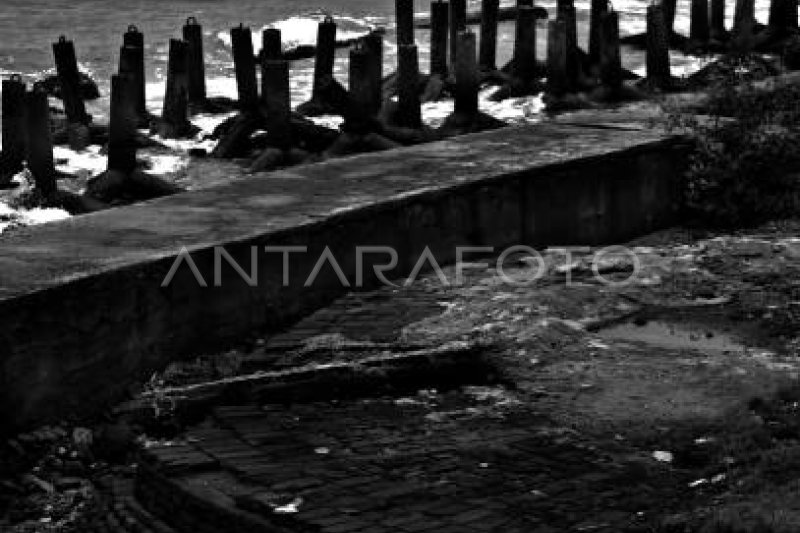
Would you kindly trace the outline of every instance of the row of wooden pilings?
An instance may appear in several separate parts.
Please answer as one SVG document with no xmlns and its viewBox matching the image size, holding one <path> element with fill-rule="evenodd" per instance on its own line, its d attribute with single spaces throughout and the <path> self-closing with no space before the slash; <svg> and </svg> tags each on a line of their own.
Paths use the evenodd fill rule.
<svg viewBox="0 0 800 533">
<path fill-rule="evenodd" d="M 546 66 L 537 63 L 536 26 L 543 13 L 531 0 L 518 0 L 513 58 L 502 70 L 496 65 L 499 0 L 483 0 L 479 39 L 468 27 L 466 0 L 432 0 L 430 7 L 430 78 L 439 78 L 455 99 L 455 115 L 470 118 L 478 113 L 478 92 L 482 80 L 495 78 L 515 88 L 508 94 L 532 93 L 544 89 L 553 96 L 579 91 L 594 83 L 617 91 L 623 83 L 619 29 L 619 14 L 611 9 L 607 0 L 592 0 L 588 52 L 578 46 L 575 8 L 572 0 L 558 0 L 555 18 L 547 22 Z M 129 174 L 136 166 L 137 128 L 149 126 L 163 137 L 186 137 L 196 132 L 188 118 L 193 111 L 218 110 L 206 93 L 202 28 L 195 18 L 188 18 L 180 39 L 170 39 L 164 106 L 161 117 L 152 117 L 146 109 L 144 35 L 133 25 L 124 33 L 117 72 L 111 78 L 111 104 L 108 138 L 108 169 Z M 312 115 L 331 112 L 344 115 L 345 124 L 372 124 L 388 101 L 383 66 L 383 32 L 374 30 L 354 44 L 349 53 L 349 89 L 343 90 L 333 78 L 337 25 L 330 16 L 319 22 L 311 100 L 297 107 L 300 114 Z M 286 150 L 293 142 L 293 113 L 291 107 L 290 64 L 284 55 L 279 29 L 264 29 L 260 56 L 254 54 L 251 29 L 241 25 L 230 30 L 240 115 L 263 118 L 271 146 Z M 3 144 L 1 184 L 27 162 L 44 197 L 56 189 L 52 150 L 50 111 L 46 94 L 38 85 L 29 90 L 18 75 L 2 81 Z M 414 0 L 396 0 L 398 67 L 395 80 L 397 107 L 390 122 L 401 128 L 418 129 L 422 127 L 419 57 L 415 36 Z M 67 141 L 76 149 L 84 146 L 92 139 L 91 122 L 80 93 L 78 68 L 74 44 L 63 36 L 52 45 L 67 124 Z M 665 0 L 660 4 L 647 6 L 646 61 L 648 83 L 665 90 L 670 84 L 669 49 L 677 0 Z M 691 0 L 691 39 L 700 42 L 725 36 L 724 1 Z M 796 0 L 774 0 L 770 20 L 775 26 L 797 28 Z M 735 29 L 754 19 L 753 0 L 737 0 Z M 225 157 L 236 139 L 221 143 L 214 155 Z M 543 88 L 538 81 L 546 73 L 547 81 Z M 261 71 L 261 86 L 259 91 L 257 69 Z"/>
</svg>

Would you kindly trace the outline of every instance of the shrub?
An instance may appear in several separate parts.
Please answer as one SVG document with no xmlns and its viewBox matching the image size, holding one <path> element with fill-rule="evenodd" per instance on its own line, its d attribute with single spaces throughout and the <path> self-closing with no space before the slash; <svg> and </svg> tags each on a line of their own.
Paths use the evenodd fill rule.
<svg viewBox="0 0 800 533">
<path fill-rule="evenodd" d="M 709 100 L 705 107 L 705 115 L 700 116 L 680 110 L 668 110 L 668 127 L 679 128 L 695 138 L 696 147 L 691 157 L 687 178 L 686 201 L 691 212 L 701 223 L 716 226 L 742 226 L 756 224 L 772 218 L 784 218 L 796 215 L 800 207 L 800 84 L 786 82 L 760 86 L 747 79 L 747 66 L 732 69 L 709 89 Z"/>
</svg>

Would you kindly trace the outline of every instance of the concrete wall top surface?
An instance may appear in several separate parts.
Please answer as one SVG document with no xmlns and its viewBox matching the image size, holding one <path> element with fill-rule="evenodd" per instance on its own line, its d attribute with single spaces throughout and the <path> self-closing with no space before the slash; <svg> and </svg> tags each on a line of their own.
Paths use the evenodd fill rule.
<svg viewBox="0 0 800 533">
<path fill-rule="evenodd" d="M 607 126 L 542 124 L 509 128 L 381 153 L 367 154 L 238 179 L 227 184 L 47 224 L 25 228 L 0 236 L 0 302 L 103 272 L 177 255 L 182 246 L 192 250 L 277 232 L 317 222 L 337 214 L 455 187 L 504 177 L 533 169 L 650 145 L 668 137 L 662 132 Z"/>
</svg>

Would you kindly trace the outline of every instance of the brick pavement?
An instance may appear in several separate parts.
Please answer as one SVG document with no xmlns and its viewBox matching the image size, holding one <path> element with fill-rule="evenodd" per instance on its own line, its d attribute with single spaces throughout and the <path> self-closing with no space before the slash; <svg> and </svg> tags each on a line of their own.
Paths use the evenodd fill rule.
<svg viewBox="0 0 800 533">
<path fill-rule="evenodd" d="M 338 402 L 280 405 L 219 406 L 208 420 L 185 433 L 177 444 L 151 446 L 146 452 L 139 495 L 148 506 L 159 511 L 158 493 L 213 491 L 220 506 L 217 515 L 197 524 L 194 516 L 178 512 L 182 501 L 173 499 L 162 512 L 176 520 L 173 524 L 180 531 L 218 531 L 233 513 L 251 516 L 254 532 L 277 526 L 289 531 L 314 531 L 330 533 L 378 532 L 565 531 L 644 531 L 639 515 L 654 484 L 663 481 L 664 472 L 650 471 L 635 461 L 625 462 L 597 452 L 570 431 L 558 429 L 503 387 L 468 387 L 448 392 L 421 391 L 416 397 L 385 397 Z"/>
</svg>

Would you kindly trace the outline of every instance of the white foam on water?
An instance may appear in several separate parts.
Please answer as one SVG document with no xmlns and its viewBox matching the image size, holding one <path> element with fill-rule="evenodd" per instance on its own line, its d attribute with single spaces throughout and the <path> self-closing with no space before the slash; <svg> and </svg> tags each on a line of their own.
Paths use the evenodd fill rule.
<svg viewBox="0 0 800 533">
<path fill-rule="evenodd" d="M 686 77 L 698 71 L 715 60 L 717 56 L 686 56 L 676 50 L 671 50 L 670 53 L 671 72 L 673 76 L 680 77 Z M 646 65 L 642 63 L 630 70 L 638 75 L 644 77 L 646 76 Z"/>
<path fill-rule="evenodd" d="M 41 224 L 56 221 L 67 219 L 71 216 L 68 212 L 62 209 L 54 208 L 37 208 L 39 207 L 28 210 L 24 210 L 20 211 L 27 225 Z"/>
<path fill-rule="evenodd" d="M 47 208 L 19 209 L 15 210 L 7 205 L 0 202 L 0 234 L 12 227 L 19 226 L 26 226 L 35 225 L 62 220 L 69 218 L 71 215 L 67 212 L 61 209 L 55 208 Z"/>
<path fill-rule="evenodd" d="M 494 87 L 488 87 L 479 92 L 479 109 L 483 112 L 510 123 L 520 123 L 535 122 L 539 120 L 541 111 L 545 108 L 541 94 L 517 98 L 510 98 L 496 103 L 488 98 L 498 89 Z M 441 101 L 424 103 L 422 107 L 423 121 L 429 127 L 440 127 L 444 121 L 454 110 L 454 100 L 449 99 Z"/>
<path fill-rule="evenodd" d="M 52 208 L 15 208 L 11 206 L 17 204 L 19 198 L 32 190 L 28 171 L 23 171 L 13 177 L 12 182 L 18 185 L 14 188 L 0 191 L 0 233 L 16 226 L 24 226 L 44 223 L 69 218 L 70 214 L 62 209 Z"/>
<path fill-rule="evenodd" d="M 101 147 L 96 145 L 92 145 L 81 151 L 76 151 L 64 146 L 54 146 L 53 152 L 54 158 L 57 163 L 56 168 L 59 171 L 71 174 L 81 173 L 95 176 L 105 171 L 107 166 L 107 156 L 101 153 Z"/>
<path fill-rule="evenodd" d="M 230 113 L 220 114 L 199 114 L 191 117 L 191 122 L 202 130 L 202 134 L 209 134 L 213 132 L 215 128 L 230 117 L 235 116 L 235 111 Z"/>
<path fill-rule="evenodd" d="M 262 44 L 262 30 L 273 28 L 280 30 L 283 45 L 285 49 L 291 49 L 300 46 L 316 45 L 318 25 L 325 17 L 325 13 L 319 12 L 306 15 L 292 17 L 274 22 L 264 26 L 260 30 L 252 31 L 253 48 L 255 53 L 260 52 Z M 358 38 L 371 31 L 373 24 L 370 20 L 340 15 L 333 15 L 337 25 L 336 40 L 343 41 Z M 228 48 L 232 47 L 230 30 L 222 30 L 215 35 Z"/>
<path fill-rule="evenodd" d="M 189 163 L 189 159 L 183 155 L 167 155 L 144 152 L 139 154 L 139 158 L 144 160 L 149 164 L 149 168 L 144 171 L 148 174 L 160 176 L 174 174 L 187 167 Z"/>
</svg>

